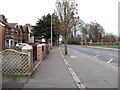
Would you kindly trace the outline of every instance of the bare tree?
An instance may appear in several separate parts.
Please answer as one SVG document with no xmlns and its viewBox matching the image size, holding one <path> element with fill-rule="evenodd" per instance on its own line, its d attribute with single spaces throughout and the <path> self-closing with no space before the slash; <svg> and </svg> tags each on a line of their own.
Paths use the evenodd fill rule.
<svg viewBox="0 0 120 90">
<path fill-rule="evenodd" d="M 83 26 L 81 30 L 83 42 L 86 41 L 88 32 L 86 24 L 85 26 Z"/>
<path fill-rule="evenodd" d="M 104 30 L 102 26 L 96 22 L 92 22 L 90 25 L 89 29 L 90 31 L 89 30 L 90 34 L 90 35 L 93 41 L 95 42 L 99 42 L 101 39 L 103 35 L 104 34 L 105 34 Z"/>
<path fill-rule="evenodd" d="M 74 24 L 73 23 L 75 15 L 79 12 L 76 12 L 76 7 L 79 5 L 74 1 L 76 0 L 57 0 L 56 4 L 55 15 L 58 16 L 59 22 L 60 20 L 61 34 L 64 38 L 65 53 L 66 56 L 68 54 L 67 49 L 67 40 L 68 36 L 71 32 L 72 30 L 71 29 L 73 28 Z"/>
<path fill-rule="evenodd" d="M 117 42 L 118 41 L 118 37 L 114 35 L 111 33 L 106 33 L 103 37 L 102 41 L 105 42 Z"/>
<path fill-rule="evenodd" d="M 53 25 L 53 30 L 54 30 L 57 37 L 56 38 L 57 45 L 59 46 L 59 39 L 61 31 L 60 20 L 58 19 L 58 15 L 57 17 L 53 12 L 52 18 L 54 19 L 52 19 Z"/>
</svg>

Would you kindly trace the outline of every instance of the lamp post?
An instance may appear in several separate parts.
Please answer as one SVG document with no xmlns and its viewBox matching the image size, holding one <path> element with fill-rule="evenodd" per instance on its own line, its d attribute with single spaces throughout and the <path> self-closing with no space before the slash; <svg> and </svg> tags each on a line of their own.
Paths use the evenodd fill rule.
<svg viewBox="0 0 120 90">
<path fill-rule="evenodd" d="M 53 42 L 52 37 L 52 13 L 51 16 L 51 49 L 53 45 L 52 40 Z"/>
</svg>

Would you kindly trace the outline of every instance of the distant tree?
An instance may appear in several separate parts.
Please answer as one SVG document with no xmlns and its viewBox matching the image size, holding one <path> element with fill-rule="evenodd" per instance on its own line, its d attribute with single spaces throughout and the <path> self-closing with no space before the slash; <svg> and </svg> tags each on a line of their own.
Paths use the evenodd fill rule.
<svg viewBox="0 0 120 90">
<path fill-rule="evenodd" d="M 84 27 L 83 25 L 81 29 L 82 37 L 83 42 L 87 40 L 88 30 L 86 24 Z"/>
<path fill-rule="evenodd" d="M 39 18 L 36 24 L 33 28 L 32 33 L 33 31 L 34 36 L 38 36 L 46 38 L 47 43 L 49 38 L 50 40 L 51 36 L 51 15 L 49 14 L 45 16 L 43 16 L 40 20 Z"/>
<path fill-rule="evenodd" d="M 74 17 L 73 22 L 73 30 L 72 28 L 73 36 L 76 37 L 77 37 L 77 31 L 81 30 L 80 29 L 81 23 L 81 19 L 80 21 L 79 15 L 78 17 Z"/>
<path fill-rule="evenodd" d="M 104 30 L 102 26 L 96 22 L 92 22 L 91 24 L 90 22 L 89 31 L 89 36 L 92 40 L 94 42 L 99 42 L 102 38 L 103 34 L 105 34 Z"/>
<path fill-rule="evenodd" d="M 56 37 L 53 39 L 55 40 L 57 45 L 59 46 L 59 40 L 61 32 L 60 20 L 58 19 L 58 15 L 57 17 L 53 12 L 52 18 L 53 26 L 53 30 Z"/>
<path fill-rule="evenodd" d="M 104 35 L 102 41 L 105 42 L 114 42 L 118 41 L 118 37 L 110 33 L 108 33 Z"/>
</svg>

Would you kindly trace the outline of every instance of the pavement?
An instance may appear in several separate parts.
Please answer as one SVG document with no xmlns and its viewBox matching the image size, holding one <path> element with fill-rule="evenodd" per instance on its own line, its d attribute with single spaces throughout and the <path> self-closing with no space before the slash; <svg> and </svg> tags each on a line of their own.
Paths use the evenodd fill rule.
<svg viewBox="0 0 120 90">
<path fill-rule="evenodd" d="M 33 76 L 23 79 L 24 85 L 23 85 L 20 87 L 24 89 L 25 88 L 74 88 L 79 89 L 84 88 L 88 90 L 90 89 L 88 88 L 118 88 L 118 69 L 117 67 L 110 64 L 107 64 L 103 62 L 91 57 L 88 55 L 82 53 L 70 48 L 68 48 L 68 55 L 64 55 L 64 46 L 62 45 L 59 47 L 54 47 L 50 52 L 40 64 L 32 75 Z M 116 90 L 118 89 L 114 89 L 112 90 Z M 17 84 L 16 87 L 14 88 L 17 88 Z M 27 78 L 27 82 L 26 80 Z M 19 86 L 18 87 L 19 89 Z"/>
<path fill-rule="evenodd" d="M 67 67 L 64 62 L 60 53 L 58 47 L 54 47 L 50 52 L 45 58 L 40 65 L 39 65 L 34 73 L 32 78 L 30 78 L 27 84 L 25 84 L 24 88 L 77 88 L 77 86 L 68 69 L 67 68 Z"/>
</svg>

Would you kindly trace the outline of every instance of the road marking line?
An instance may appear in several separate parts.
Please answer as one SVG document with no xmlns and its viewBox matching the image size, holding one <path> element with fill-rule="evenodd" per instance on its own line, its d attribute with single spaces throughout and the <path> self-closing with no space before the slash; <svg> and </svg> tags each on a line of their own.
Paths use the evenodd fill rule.
<svg viewBox="0 0 120 90">
<path fill-rule="evenodd" d="M 106 63 L 109 63 L 113 61 L 113 59 L 111 59 Z"/>
<path fill-rule="evenodd" d="M 99 56 L 100 55 L 97 55 L 92 58 L 95 58 Z"/>
<path fill-rule="evenodd" d="M 63 60 L 65 63 L 73 78 L 77 86 L 77 87 L 81 89 L 81 88 L 85 88 L 83 89 L 86 90 L 86 88 L 83 84 L 82 82 L 77 75 L 68 62 L 64 57 L 64 56 L 60 50 L 60 46 L 59 49 L 59 51 L 61 55 L 64 59 Z"/>
<path fill-rule="evenodd" d="M 78 58 L 75 56 L 69 56 L 72 58 Z"/>
</svg>

